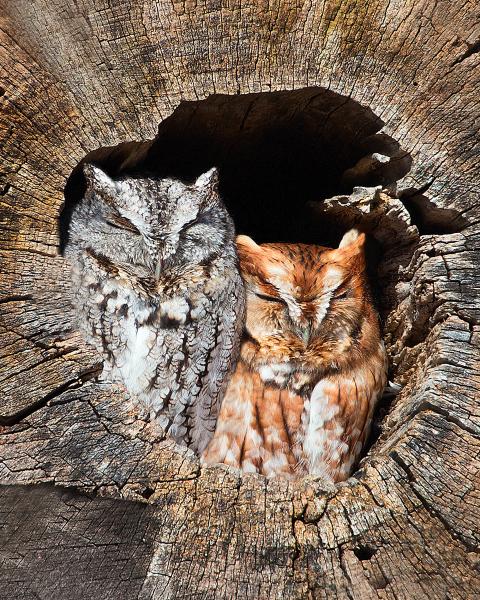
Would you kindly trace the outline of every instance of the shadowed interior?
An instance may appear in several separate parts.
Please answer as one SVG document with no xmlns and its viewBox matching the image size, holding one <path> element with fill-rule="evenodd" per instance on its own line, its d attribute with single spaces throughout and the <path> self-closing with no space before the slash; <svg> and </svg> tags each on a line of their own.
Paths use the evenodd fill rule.
<svg viewBox="0 0 480 600">
<path fill-rule="evenodd" d="M 126 142 L 114 147 L 104 147 L 90 152 L 72 172 L 65 189 L 65 204 L 60 217 L 60 243 L 62 251 L 68 239 L 68 226 L 73 209 L 86 190 L 81 164 L 93 161 L 111 175 L 173 177 L 190 182 L 213 166 L 219 169 L 220 193 L 235 222 L 237 232 L 249 235 L 259 242 L 300 242 L 336 246 L 346 229 L 346 225 L 326 214 L 314 219 L 306 203 L 352 192 L 355 186 L 381 186 L 396 195 L 396 182 L 408 173 L 412 162 L 410 155 L 392 138 L 381 132 L 384 123 L 368 108 L 351 99 L 322 88 L 308 88 L 300 90 L 240 95 L 213 95 L 204 100 L 182 102 L 171 115 L 160 124 L 156 139 L 139 142 Z M 407 190 L 401 200 L 421 233 L 446 233 L 461 229 L 462 223 L 455 227 L 458 216 L 430 206 L 420 190 Z M 382 250 L 370 235 L 367 252 L 370 280 L 382 318 L 392 307 L 384 307 L 375 270 Z M 391 397 L 385 397 L 378 407 L 371 436 L 363 454 L 369 449 L 380 433 L 379 423 L 390 407 Z M 395 282 L 382 282 L 382 288 Z"/>
<path fill-rule="evenodd" d="M 372 111 L 351 99 L 322 88 L 308 88 L 300 90 L 230 96 L 215 95 L 201 101 L 182 102 L 172 114 L 160 124 L 157 137 L 152 141 L 128 142 L 112 148 L 102 148 L 89 153 L 84 160 L 98 163 L 112 176 L 120 174 L 170 176 L 189 181 L 214 165 L 219 169 L 221 194 L 235 222 L 238 233 L 248 234 L 258 241 L 298 241 L 334 245 L 343 233 L 338 226 L 330 223 L 313 223 L 303 215 L 302 209 L 308 201 L 321 200 L 336 194 L 351 192 L 355 185 L 390 185 L 407 173 L 412 159 L 393 139 L 379 132 L 384 124 Z M 62 248 L 65 243 L 71 210 L 84 191 L 83 177 L 78 167 L 69 179 L 65 192 L 66 204 L 60 220 Z M 375 153 L 390 157 L 390 161 L 365 164 L 365 158 Z"/>
</svg>

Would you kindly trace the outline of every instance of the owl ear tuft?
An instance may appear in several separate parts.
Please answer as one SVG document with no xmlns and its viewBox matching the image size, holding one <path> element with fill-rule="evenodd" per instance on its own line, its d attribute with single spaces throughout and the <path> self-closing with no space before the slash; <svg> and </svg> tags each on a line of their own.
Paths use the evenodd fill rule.
<svg viewBox="0 0 480 600">
<path fill-rule="evenodd" d="M 358 271 L 362 271 L 365 269 L 366 259 L 365 251 L 366 235 L 357 229 L 351 229 L 343 236 L 338 249 L 332 251 L 335 260 L 349 268 L 354 268 Z"/>
<path fill-rule="evenodd" d="M 255 270 L 260 269 L 260 265 L 264 263 L 262 258 L 263 252 L 262 247 L 256 243 L 253 239 L 246 235 L 238 235 L 236 238 L 237 251 L 242 265 L 242 269 L 252 270 L 255 264 Z"/>
<path fill-rule="evenodd" d="M 203 189 L 214 189 L 218 184 L 219 179 L 218 176 L 218 169 L 214 167 L 199 176 L 195 182 L 195 187 Z"/>
<path fill-rule="evenodd" d="M 237 235 L 236 240 L 237 246 L 240 247 L 254 251 L 258 252 L 261 248 L 253 239 L 246 235 Z"/>
<path fill-rule="evenodd" d="M 357 229 L 354 228 L 345 233 L 339 245 L 338 249 L 346 248 L 354 245 L 362 249 L 365 244 L 366 237 L 364 233 L 362 233 Z"/>
<path fill-rule="evenodd" d="M 95 190 L 101 190 L 106 191 L 115 189 L 115 181 L 108 176 L 101 168 L 91 163 L 85 163 L 83 167 L 83 172 L 86 179 L 88 188 Z"/>
</svg>

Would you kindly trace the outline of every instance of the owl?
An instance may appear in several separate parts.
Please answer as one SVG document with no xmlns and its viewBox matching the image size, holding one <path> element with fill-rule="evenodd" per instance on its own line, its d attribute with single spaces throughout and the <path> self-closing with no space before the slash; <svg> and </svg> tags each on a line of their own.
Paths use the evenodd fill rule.
<svg viewBox="0 0 480 600">
<path fill-rule="evenodd" d="M 204 464 L 226 463 L 247 472 L 260 473 L 268 477 L 280 476 L 292 479 L 309 474 L 333 483 L 346 479 L 359 456 L 369 431 L 373 409 L 386 384 L 387 374 L 387 359 L 379 328 L 378 318 L 371 301 L 366 278 L 365 235 L 354 229 L 345 234 L 338 248 L 332 249 L 315 245 L 270 243 L 258 245 L 246 235 L 237 238 L 241 271 L 247 289 L 247 314 L 239 361 L 226 391 L 214 436 L 202 456 Z"/>
<path fill-rule="evenodd" d="M 227 380 L 235 364 L 244 320 L 245 298 L 244 287 L 239 271 L 233 223 L 219 196 L 217 170 L 211 169 L 189 185 L 173 179 L 120 177 L 114 180 L 94 164 L 85 164 L 86 192 L 72 213 L 65 253 L 72 263 L 74 300 L 81 329 L 104 358 L 103 379 L 122 383 L 129 393 L 174 440 L 202 453 L 213 434 L 220 404 Z"/>
</svg>

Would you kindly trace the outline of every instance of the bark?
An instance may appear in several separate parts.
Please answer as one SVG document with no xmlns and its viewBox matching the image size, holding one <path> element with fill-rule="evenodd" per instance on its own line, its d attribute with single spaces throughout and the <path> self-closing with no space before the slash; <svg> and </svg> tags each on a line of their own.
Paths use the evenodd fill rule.
<svg viewBox="0 0 480 600">
<path fill-rule="evenodd" d="M 478 596 L 480 410 L 477 401 L 479 386 L 479 174 L 478 157 L 479 13 L 475 2 L 292 2 L 118 2 L 4 1 L 1 31 L 2 170 L 0 212 L 0 410 L 2 430 L 0 460 L 0 596 L 22 599 L 130 598 L 190 598 L 463 599 Z M 158 437 L 152 424 L 139 419 L 121 389 L 97 382 L 100 361 L 76 332 L 69 302 L 68 267 L 59 251 L 71 205 L 82 189 L 77 174 L 70 178 L 63 212 L 63 191 L 71 172 L 87 154 L 115 172 L 141 169 L 191 176 L 210 161 L 219 163 L 225 198 L 240 228 L 262 238 L 334 238 L 341 229 L 359 222 L 371 235 L 380 256 L 375 280 L 394 379 L 405 385 L 395 400 L 383 400 L 368 453 L 351 479 L 330 491 L 314 480 L 291 483 L 254 476 L 241 477 L 225 467 L 201 469 L 192 453 Z M 374 151 L 393 157 L 388 164 L 357 162 Z"/>
</svg>

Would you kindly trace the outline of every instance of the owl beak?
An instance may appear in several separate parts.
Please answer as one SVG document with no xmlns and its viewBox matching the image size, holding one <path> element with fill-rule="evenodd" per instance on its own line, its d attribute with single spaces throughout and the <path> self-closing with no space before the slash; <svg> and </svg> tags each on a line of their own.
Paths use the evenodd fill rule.
<svg viewBox="0 0 480 600">
<path fill-rule="evenodd" d="M 303 341 L 306 347 L 308 344 L 311 336 L 312 330 L 312 326 L 310 325 L 306 325 L 308 326 L 303 327 L 301 331 L 301 336 Z"/>
</svg>

